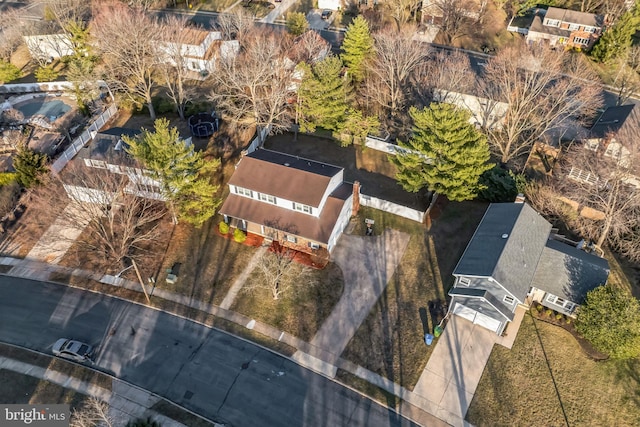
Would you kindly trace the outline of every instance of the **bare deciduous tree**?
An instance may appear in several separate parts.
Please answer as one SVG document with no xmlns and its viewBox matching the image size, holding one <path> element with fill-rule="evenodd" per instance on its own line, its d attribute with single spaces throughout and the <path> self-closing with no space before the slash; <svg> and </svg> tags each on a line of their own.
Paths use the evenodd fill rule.
<svg viewBox="0 0 640 427">
<path fill-rule="evenodd" d="M 423 0 L 394 0 L 396 1 L 385 2 L 384 5 L 389 11 L 389 15 L 392 17 L 396 24 L 398 32 L 415 16 L 415 15 Z"/>
<path fill-rule="evenodd" d="M 294 72 L 294 64 L 286 56 L 288 49 L 286 43 L 283 43 L 281 35 L 260 28 L 246 37 L 247 42 L 239 55 L 220 59 L 216 71 L 210 76 L 215 87 L 210 96 L 222 112 L 230 117 L 234 123 L 244 127 L 257 126 L 261 128 L 270 128 L 273 133 L 289 128 L 291 121 L 291 112 L 288 102 L 294 89 L 292 79 Z"/>
<path fill-rule="evenodd" d="M 293 54 L 289 56 L 291 60 L 297 63 L 304 62 L 309 63 L 313 63 L 321 60 L 329 54 L 331 50 L 331 45 L 315 31 L 306 31 L 306 32 L 294 40 L 293 49 Z"/>
<path fill-rule="evenodd" d="M 126 259 L 137 259 L 145 253 L 145 246 L 159 237 L 158 223 L 167 214 L 165 204 L 160 201 L 134 195 L 141 185 L 134 188 L 127 176 L 96 169 L 72 165 L 66 168 L 62 176 L 54 177 L 33 192 L 31 202 L 41 206 L 50 206 L 52 210 L 58 210 L 61 203 L 64 207 L 73 202 L 73 208 L 65 211 L 66 215 L 60 218 L 66 226 L 74 228 L 83 227 L 83 231 L 76 243 L 105 261 L 104 268 L 122 268 Z"/>
<path fill-rule="evenodd" d="M 245 36 L 251 32 L 255 25 L 255 22 L 252 16 L 247 13 L 243 8 L 234 8 L 231 13 L 223 13 L 219 14 L 216 21 L 212 23 L 212 27 L 218 28 L 221 32 L 224 39 L 229 40 L 238 40 L 243 41 Z"/>
<path fill-rule="evenodd" d="M 181 119 L 185 121 L 185 111 L 187 104 L 193 100 L 196 95 L 196 81 L 189 75 L 195 71 L 189 71 L 188 66 L 190 52 L 182 45 L 197 45 L 197 30 L 189 26 L 188 21 L 185 17 L 171 16 L 161 24 L 159 37 L 163 40 L 160 56 L 164 55 L 164 61 L 160 60 L 159 72 L 168 95 L 175 105 Z"/>
<path fill-rule="evenodd" d="M 259 272 L 259 276 L 254 278 L 250 283 L 245 286 L 245 290 L 249 292 L 256 289 L 267 289 L 270 293 L 275 301 L 286 295 L 295 292 L 296 286 L 314 286 L 315 284 L 311 269 L 295 261 L 294 259 L 296 252 L 284 246 L 277 245 L 274 251 L 265 253 L 259 260 L 256 267 Z"/>
<path fill-rule="evenodd" d="M 0 59 L 7 61 L 9 61 L 15 50 L 19 47 L 23 40 L 22 37 L 20 18 L 20 11 L 16 10 L 5 10 L 0 12 L 0 22 L 2 22 L 0 29 Z"/>
<path fill-rule="evenodd" d="M 155 76 L 159 60 L 158 43 L 158 24 L 141 10 L 129 8 L 118 3 L 104 5 L 99 10 L 93 22 L 92 29 L 98 50 L 102 53 L 104 61 L 105 78 L 112 87 L 121 91 L 134 102 L 143 102 L 147 105 L 151 118 L 155 119 L 156 115 L 152 101 L 152 91 L 156 84 Z"/>
<path fill-rule="evenodd" d="M 474 22 L 477 21 L 477 14 L 474 13 L 474 3 L 467 0 L 428 0 L 428 4 L 424 8 L 423 13 L 434 16 L 439 18 L 439 22 L 440 31 L 444 39 L 445 44 L 450 44 L 454 41 L 470 33 L 473 29 Z"/>
<path fill-rule="evenodd" d="M 441 95 L 446 97 L 450 92 L 467 93 L 474 87 L 474 83 L 476 79 L 476 74 L 471 68 L 469 56 L 463 52 L 457 51 L 450 52 L 444 51 L 440 51 L 434 55 L 431 59 L 426 62 L 426 66 L 417 68 L 413 76 L 414 84 L 412 85 L 416 95 L 424 105 L 428 105 L 432 100 L 434 91 L 437 90 Z"/>
<path fill-rule="evenodd" d="M 582 207 L 588 207 L 600 212 L 602 217 L 583 214 L 577 218 L 576 225 L 585 236 L 595 241 L 599 248 L 606 244 L 632 259 L 640 261 L 640 251 L 638 251 L 640 219 L 640 191 L 628 183 L 637 179 L 633 169 L 640 158 L 637 152 L 627 152 L 623 155 L 606 156 L 604 147 L 595 152 L 578 145 L 566 154 L 561 176 L 558 183 L 560 193 L 579 203 Z"/>
<path fill-rule="evenodd" d="M 116 427 L 116 422 L 109 414 L 109 405 L 106 403 L 94 397 L 90 397 L 83 405 L 80 409 L 74 409 L 71 415 L 70 422 L 70 427 L 93 427 L 97 426 L 112 427 Z"/>
<path fill-rule="evenodd" d="M 590 119 L 601 104 L 601 85 L 598 78 L 590 72 L 586 66 L 580 65 L 578 56 L 550 50 L 543 47 L 527 48 L 506 48 L 488 61 L 477 92 L 483 97 L 491 100 L 504 102 L 508 104 L 506 116 L 501 127 L 485 129 L 488 134 L 490 143 L 503 164 L 511 161 L 528 152 L 535 141 L 551 130 L 563 131 L 568 124 Z"/>
<path fill-rule="evenodd" d="M 366 68 L 369 75 L 366 81 L 364 93 L 366 97 L 383 108 L 388 113 L 395 115 L 404 108 L 406 95 L 410 92 L 409 84 L 415 70 L 423 64 L 429 55 L 429 49 L 423 45 L 412 40 L 411 33 L 406 31 L 396 32 L 385 31 L 374 36 L 375 44 L 375 54 Z"/>
<path fill-rule="evenodd" d="M 640 75 L 628 62 L 625 58 L 621 58 L 618 62 L 618 69 L 613 84 L 616 89 L 616 97 L 617 95 L 616 105 L 618 106 L 626 104 L 628 100 L 640 91 Z"/>
</svg>

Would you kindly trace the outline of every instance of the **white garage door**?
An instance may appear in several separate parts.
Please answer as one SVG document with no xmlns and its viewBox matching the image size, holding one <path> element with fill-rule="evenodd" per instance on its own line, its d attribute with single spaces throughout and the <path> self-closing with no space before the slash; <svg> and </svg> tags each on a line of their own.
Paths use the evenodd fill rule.
<svg viewBox="0 0 640 427">
<path fill-rule="evenodd" d="M 453 313 L 470 321 L 491 331 L 496 332 L 501 325 L 501 322 L 481 313 L 474 310 L 461 304 L 457 303 L 454 309 Z"/>
</svg>

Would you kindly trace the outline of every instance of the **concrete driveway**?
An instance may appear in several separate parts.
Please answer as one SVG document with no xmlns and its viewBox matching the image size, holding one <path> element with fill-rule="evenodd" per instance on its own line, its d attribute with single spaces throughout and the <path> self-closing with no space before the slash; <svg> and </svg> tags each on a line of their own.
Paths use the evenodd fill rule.
<svg viewBox="0 0 640 427">
<path fill-rule="evenodd" d="M 451 315 L 442 335 L 437 342 L 436 346 L 424 370 L 413 391 L 435 405 L 437 409 L 434 415 L 454 426 L 463 426 L 468 425 L 464 419 L 493 347 L 497 343 L 509 348 L 512 346 L 526 309 L 518 307 L 514 320 L 509 326 L 506 334 L 501 337 L 486 329 L 456 315 Z"/>
<path fill-rule="evenodd" d="M 335 12 L 332 11 L 331 16 L 327 20 L 323 20 L 321 16 L 322 12 L 322 9 L 313 9 L 307 13 L 306 17 L 309 24 L 309 28 L 315 30 L 323 30 L 328 28 L 335 17 Z"/>
<path fill-rule="evenodd" d="M 311 344 L 333 354 L 333 360 L 324 360 L 330 363 L 335 363 L 386 287 L 405 251 L 410 238 L 408 234 L 395 230 L 387 229 L 381 236 L 359 236 L 343 234 L 332 254 L 332 258 L 342 270 L 344 281 L 344 290 L 341 298 L 312 340 Z"/>
</svg>

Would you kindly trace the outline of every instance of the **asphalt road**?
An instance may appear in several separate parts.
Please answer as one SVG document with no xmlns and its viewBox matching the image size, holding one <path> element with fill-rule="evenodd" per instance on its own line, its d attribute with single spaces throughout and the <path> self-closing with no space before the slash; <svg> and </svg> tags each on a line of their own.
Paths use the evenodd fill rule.
<svg viewBox="0 0 640 427">
<path fill-rule="evenodd" d="M 9 277 L 0 277 L 0 341 L 50 353 L 52 344 L 62 336 L 89 342 L 97 348 L 96 367 L 163 396 L 213 420 L 237 427 L 276 426 L 307 426 L 311 427 L 360 426 L 413 426 L 417 425 L 374 402 L 334 382 L 301 367 L 291 361 L 238 338 L 181 318 L 114 298 L 57 285 Z"/>
</svg>

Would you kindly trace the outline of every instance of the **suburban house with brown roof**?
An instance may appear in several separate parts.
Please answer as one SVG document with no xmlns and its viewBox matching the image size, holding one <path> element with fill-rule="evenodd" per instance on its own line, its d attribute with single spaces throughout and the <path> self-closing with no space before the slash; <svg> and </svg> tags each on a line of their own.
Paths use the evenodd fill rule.
<svg viewBox="0 0 640 427">
<path fill-rule="evenodd" d="M 546 9 L 536 9 L 533 14 L 523 17 L 513 17 L 508 26 L 508 31 L 517 32 L 525 35 L 527 43 L 545 42 L 552 46 L 558 45 L 589 50 L 601 35 L 605 27 L 605 16 L 553 7 Z"/>
<path fill-rule="evenodd" d="M 357 206 L 359 198 L 359 185 L 345 182 L 343 168 L 266 149 L 258 149 L 243 157 L 240 161 L 228 184 L 230 192 L 220 211 L 227 223 L 244 231 L 263 236 L 267 239 L 302 252 L 314 254 L 321 254 L 325 251 L 331 252 L 354 212 L 354 197 Z"/>
</svg>

